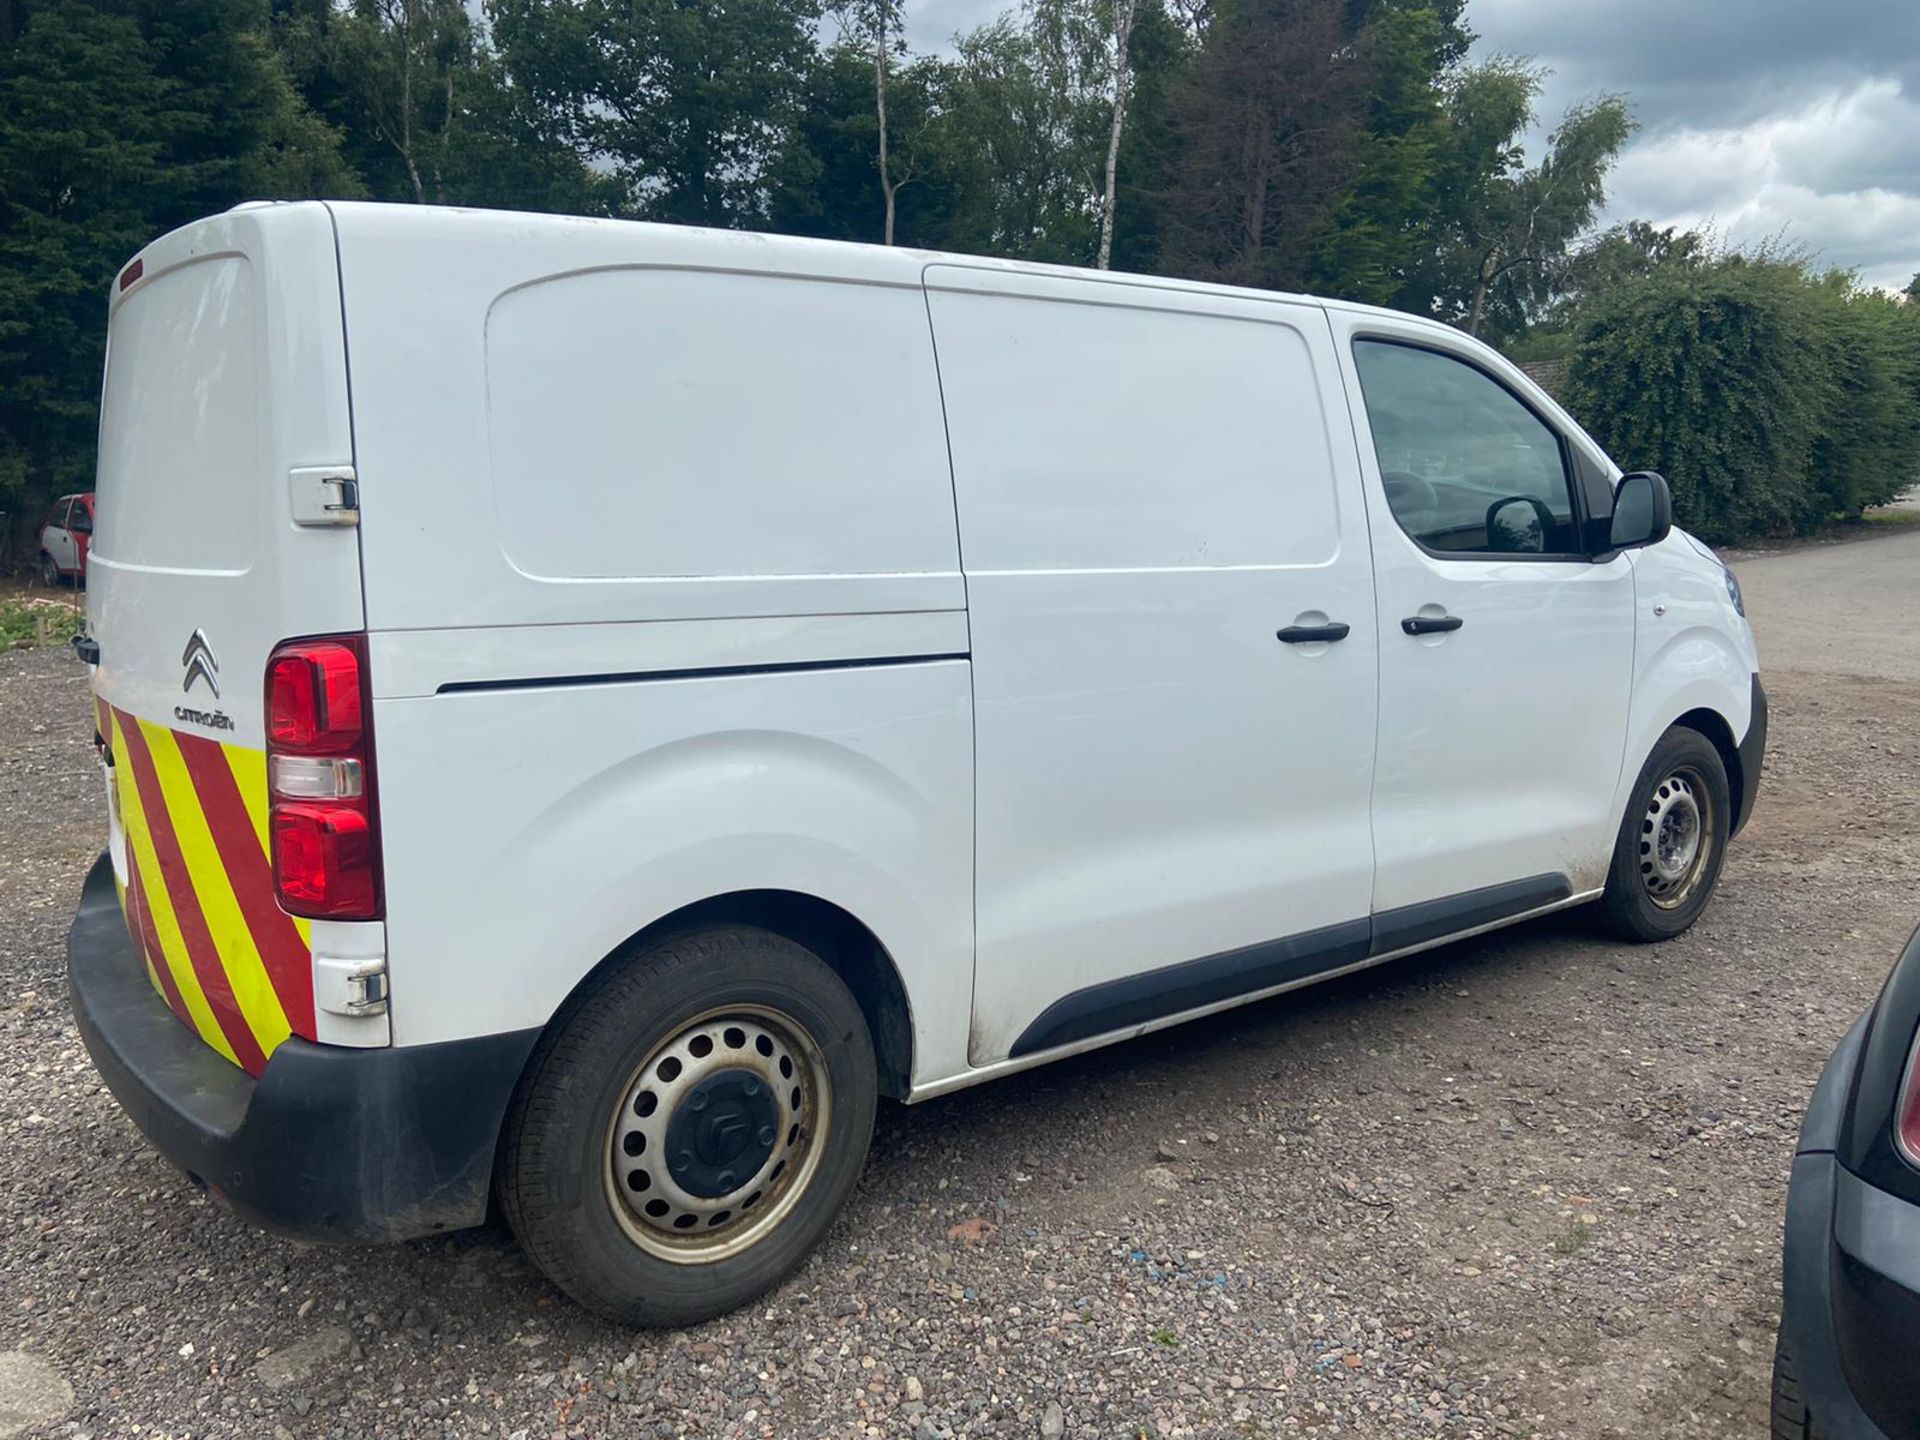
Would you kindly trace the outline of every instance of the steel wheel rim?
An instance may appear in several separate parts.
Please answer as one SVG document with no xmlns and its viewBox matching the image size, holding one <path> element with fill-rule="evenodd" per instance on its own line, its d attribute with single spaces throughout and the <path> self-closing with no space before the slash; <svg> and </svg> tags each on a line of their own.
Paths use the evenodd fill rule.
<svg viewBox="0 0 1920 1440">
<path fill-rule="evenodd" d="M 650 1051 L 623 1085 L 603 1141 L 603 1175 L 609 1206 L 630 1240 L 650 1255 L 679 1264 L 709 1264 L 741 1253 L 770 1233 L 792 1210 L 815 1176 L 831 1119 L 831 1087 L 821 1051 L 805 1027 L 791 1017 L 765 1006 L 728 1006 L 695 1017 Z M 757 1130 L 770 1113 L 773 1138 L 762 1158 Z M 745 1120 L 744 1150 L 729 1160 L 726 1151 L 743 1134 L 735 1120 Z"/>
<path fill-rule="evenodd" d="M 1689 766 L 1679 768 L 1654 787 L 1637 836 L 1637 859 L 1641 882 L 1651 902 L 1659 908 L 1670 910 L 1684 905 L 1696 891 L 1714 853 L 1713 800 L 1700 772 Z"/>
</svg>

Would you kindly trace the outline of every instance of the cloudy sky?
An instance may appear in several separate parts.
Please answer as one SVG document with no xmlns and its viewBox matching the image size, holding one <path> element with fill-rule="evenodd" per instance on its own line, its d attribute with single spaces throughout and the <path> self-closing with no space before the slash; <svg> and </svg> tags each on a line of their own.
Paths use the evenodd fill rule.
<svg viewBox="0 0 1920 1440">
<path fill-rule="evenodd" d="M 1610 218 L 1647 218 L 1663 224 L 1712 225 L 1725 239 L 1740 245 L 1782 235 L 1875 284 L 1903 287 L 1920 268 L 1920 0 L 1469 0 L 1467 13 L 1482 50 L 1533 56 L 1554 69 L 1540 107 L 1548 126 L 1574 101 L 1609 89 L 1628 95 L 1641 128 L 1623 156 L 1610 185 Z"/>
<path fill-rule="evenodd" d="M 1778 236 L 1816 252 L 1828 264 L 1857 269 L 1866 282 L 1900 288 L 1920 269 L 1920 0 L 1468 0 L 1467 20 L 1480 37 L 1475 53 L 1531 56 L 1554 70 L 1540 104 L 1545 128 L 1582 97 L 1613 90 L 1629 96 L 1641 127 L 1613 175 L 1608 218 L 1711 227 L 1732 244 L 1751 244 Z M 916 48 L 941 49 L 949 36 L 1006 8 L 1001 0 L 908 0 L 909 29 Z"/>
</svg>

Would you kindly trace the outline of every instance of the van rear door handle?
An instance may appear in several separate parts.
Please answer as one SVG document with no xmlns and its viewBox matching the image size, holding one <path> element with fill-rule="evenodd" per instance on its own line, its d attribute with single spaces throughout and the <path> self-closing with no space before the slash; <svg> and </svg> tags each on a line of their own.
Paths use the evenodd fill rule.
<svg viewBox="0 0 1920 1440">
<path fill-rule="evenodd" d="M 1293 625 L 1277 631 L 1277 637 L 1283 644 L 1298 644 L 1320 642 L 1336 642 L 1348 637 L 1351 626 L 1342 622 L 1331 622 L 1323 625 Z"/>
<path fill-rule="evenodd" d="M 1401 619 L 1401 627 L 1408 636 L 1418 636 L 1456 631 L 1464 626 L 1464 618 L 1456 616 L 1412 616 Z"/>
</svg>

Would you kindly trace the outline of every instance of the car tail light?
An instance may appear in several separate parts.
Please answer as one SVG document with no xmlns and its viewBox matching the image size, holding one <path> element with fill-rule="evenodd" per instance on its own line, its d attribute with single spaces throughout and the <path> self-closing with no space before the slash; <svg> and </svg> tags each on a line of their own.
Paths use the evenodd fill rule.
<svg viewBox="0 0 1920 1440">
<path fill-rule="evenodd" d="M 311 918 L 378 919 L 382 912 L 381 877 L 364 636 L 351 635 L 290 641 L 275 649 L 266 668 L 266 716 L 271 850 L 276 889 L 283 909 Z"/>
<path fill-rule="evenodd" d="M 1896 1115 L 1895 1136 L 1900 1150 L 1909 1163 L 1920 1166 L 1920 1037 L 1917 1037 L 1913 1051 L 1909 1058 L 1901 1089 Z"/>
</svg>

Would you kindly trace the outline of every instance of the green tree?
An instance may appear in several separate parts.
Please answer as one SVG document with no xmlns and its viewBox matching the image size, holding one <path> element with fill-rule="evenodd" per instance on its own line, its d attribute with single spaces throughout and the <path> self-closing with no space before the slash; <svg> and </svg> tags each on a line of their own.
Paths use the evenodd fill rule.
<svg viewBox="0 0 1920 1440">
<path fill-rule="evenodd" d="M 1802 532 L 1893 498 L 1920 477 L 1920 326 L 1906 306 L 1859 287 L 1848 274 L 1813 274 L 1802 257 L 1763 254 L 1659 265 L 1595 295 L 1578 319 L 1565 401 L 1601 443 L 1625 464 L 1662 470 L 1673 487 L 1678 520 L 1713 540 L 1730 541 L 1757 535 Z"/>
<path fill-rule="evenodd" d="M 804 80 L 801 106 L 774 167 L 769 222 L 777 232 L 874 243 L 884 239 L 884 206 L 877 176 L 877 113 L 872 55 L 859 45 L 837 44 L 821 55 Z M 889 73 L 889 131 L 896 197 L 896 238 L 902 243 L 933 248 L 965 248 L 969 239 L 957 230 L 958 208 L 977 176 L 978 163 L 955 147 L 955 130 L 944 114 L 956 67 L 934 57 L 917 57 L 895 65 Z"/>
<path fill-rule="evenodd" d="M 166 132 L 165 164 L 168 213 L 159 217 L 167 227 L 224 208 L 244 198 L 295 198 L 355 192 L 357 182 L 340 157 L 338 136 L 316 120 L 293 85 L 282 60 L 270 44 L 267 0 L 122 0 L 138 26 L 150 64 L 168 88 L 170 101 L 159 121 Z M 102 1 L 100 9 L 120 8 Z"/>
<path fill-rule="evenodd" d="M 1811 459 L 1811 513 L 1815 521 L 1834 515 L 1857 517 L 1868 507 L 1889 503 L 1920 479 L 1920 353 L 1914 320 L 1897 301 L 1873 291 L 1859 289 L 1850 274 L 1835 271 L 1808 288 L 1817 323 L 1820 348 L 1831 378 L 1830 405 L 1816 436 Z"/>
<path fill-rule="evenodd" d="M 547 118 L 510 79 L 501 58 L 483 49 L 461 89 L 460 110 L 445 161 L 445 190 L 447 203 L 488 208 L 602 216 L 619 214 L 626 195 L 620 177 L 591 169 L 571 146 L 548 126 Z"/>
<path fill-rule="evenodd" d="M 1603 295 L 1621 285 L 1643 279 L 1669 267 L 1692 269 L 1711 263 L 1714 257 L 1709 237 L 1697 231 L 1682 231 L 1675 227 L 1659 228 L 1637 219 L 1604 231 L 1572 252 L 1554 277 L 1558 303 L 1573 307 Z"/>
<path fill-rule="evenodd" d="M 90 483 L 108 287 L 126 258 L 159 233 L 247 198 L 297 197 L 352 188 L 352 177 L 338 156 L 337 137 L 304 106 L 267 41 L 265 0 L 34 0 L 28 7 L 14 3 L 12 43 L 0 46 L 0 506 L 33 512 L 55 493 Z"/>
<path fill-rule="evenodd" d="M 814 0 L 490 0 L 491 29 L 509 82 L 521 96 L 539 131 L 565 140 L 591 162 L 607 167 L 623 186 L 625 209 L 648 218 L 711 225 L 754 226 L 766 224 L 772 189 L 771 165 L 786 139 L 813 54 Z"/>
<path fill-rule="evenodd" d="M 1150 272 L 1157 268 L 1164 250 L 1165 210 L 1179 151 L 1179 138 L 1174 119 L 1173 98 L 1183 81 L 1197 44 L 1192 32 L 1165 0 L 1139 0 L 1129 41 L 1131 80 L 1125 127 L 1116 168 L 1116 206 L 1112 260 L 1115 269 Z"/>
<path fill-rule="evenodd" d="M 541 129 L 476 27 L 464 0 L 276 0 L 276 41 L 310 106 L 339 129 L 346 157 L 372 197 L 379 199 L 604 214 L 618 199 L 615 185 L 590 171 L 568 144 Z"/>
<path fill-rule="evenodd" d="M 1220 0 L 1173 98 L 1173 121 L 1179 142 L 1164 208 L 1164 264 L 1177 273 L 1266 288 L 1297 288 L 1308 274 L 1312 240 L 1338 207 L 1354 173 L 1357 142 L 1363 128 L 1369 72 L 1365 56 L 1349 43 L 1344 0 Z"/>
<path fill-rule="evenodd" d="M 1606 176 L 1634 127 L 1623 99 L 1609 95 L 1574 107 L 1548 139 L 1547 152 L 1536 166 L 1527 168 L 1519 139 L 1531 122 L 1543 72 L 1525 62 L 1503 58 L 1461 71 L 1451 86 L 1449 140 L 1437 157 L 1439 205 L 1426 262 L 1411 275 L 1403 303 L 1418 304 L 1478 335 L 1484 331 L 1502 338 L 1523 332 L 1532 314 L 1551 299 L 1556 277 L 1604 204 Z"/>
<path fill-rule="evenodd" d="M 1705 267 L 1716 260 L 1711 237 L 1700 232 L 1658 227 L 1636 220 L 1613 227 L 1579 244 L 1551 275 L 1551 298 L 1530 317 L 1525 333 L 1503 337 L 1502 344 L 1511 359 L 1568 361 L 1572 350 L 1574 329 L 1594 304 L 1622 289 L 1669 270 L 1683 271 Z"/>
<path fill-rule="evenodd" d="M 1315 290 L 1373 303 L 1425 307 L 1431 297 L 1408 293 L 1408 281 L 1436 242 L 1435 224 L 1447 206 L 1440 160 L 1450 141 L 1449 82 L 1473 38 L 1462 20 L 1463 0 L 1369 0 L 1355 9 L 1354 47 L 1366 55 L 1371 76 L 1367 114 L 1356 136 L 1352 180 L 1316 242 L 1309 277 Z"/>
<path fill-rule="evenodd" d="M 89 435 L 94 411 L 107 285 L 125 258 L 150 238 L 146 217 L 163 192 L 161 117 L 168 89 L 154 73 L 133 20 L 76 0 L 44 0 L 0 59 L 0 507 L 36 510 L 52 492 L 82 486 L 92 466 Z"/>
<path fill-rule="evenodd" d="M 340 126 L 356 169 L 375 196 L 424 202 L 446 199 L 450 153 L 479 56 L 471 18 L 462 0 L 348 0 L 342 5 L 316 0 L 283 19 L 279 39 L 311 101 Z"/>
<path fill-rule="evenodd" d="M 957 140 L 980 158 L 955 226 L 971 248 L 994 254 L 1069 264 L 1092 264 L 1098 248 L 1100 181 L 1112 114 L 1105 98 L 1109 69 L 1097 15 L 1081 0 L 1033 0 L 1020 15 L 1007 14 L 961 38 L 948 116 Z"/>
</svg>

